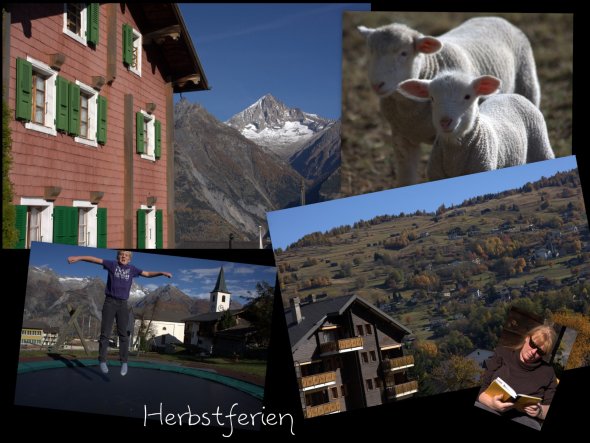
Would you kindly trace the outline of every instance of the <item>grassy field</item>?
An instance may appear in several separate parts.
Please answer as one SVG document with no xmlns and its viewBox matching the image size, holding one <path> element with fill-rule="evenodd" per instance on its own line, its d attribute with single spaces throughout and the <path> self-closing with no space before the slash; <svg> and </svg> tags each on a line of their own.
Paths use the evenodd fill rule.
<svg viewBox="0 0 590 443">
<path fill-rule="evenodd" d="M 389 12 L 346 12 L 343 19 L 342 108 L 342 195 L 355 195 L 395 187 L 395 179 L 389 126 L 380 114 L 378 97 L 371 91 L 367 75 L 367 56 L 365 40 L 356 29 L 358 25 L 376 27 L 395 22 L 404 23 L 427 35 L 440 35 L 471 17 L 490 14 L 464 13 Z M 527 35 L 533 47 L 541 89 L 541 108 L 547 123 L 550 141 L 557 157 L 572 154 L 573 36 L 573 14 L 508 13 L 495 15 L 504 17 L 517 26 Z M 425 170 L 431 147 L 423 144 L 420 171 L 422 181 L 426 181 Z"/>
</svg>

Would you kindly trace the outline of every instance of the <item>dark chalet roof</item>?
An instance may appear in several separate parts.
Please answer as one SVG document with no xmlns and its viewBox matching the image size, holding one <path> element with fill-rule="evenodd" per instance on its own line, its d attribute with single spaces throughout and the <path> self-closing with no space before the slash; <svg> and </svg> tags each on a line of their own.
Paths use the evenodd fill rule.
<svg viewBox="0 0 590 443">
<path fill-rule="evenodd" d="M 162 62 L 160 65 L 166 81 L 172 82 L 174 93 L 201 91 L 210 89 L 206 76 L 177 3 L 149 3 L 139 2 L 126 4 L 133 14 L 142 34 L 144 48 L 148 45 L 157 45 Z"/>
<path fill-rule="evenodd" d="M 285 312 L 291 346 L 293 352 L 297 349 L 300 343 L 314 333 L 324 322 L 330 316 L 337 316 L 341 315 L 355 302 L 360 304 L 369 309 L 375 314 L 407 334 L 412 333 L 408 328 L 393 319 L 387 314 L 356 295 L 331 298 L 326 300 L 309 303 L 304 303 L 300 304 L 302 320 L 299 324 L 292 321 L 291 307 L 287 308 Z"/>
</svg>

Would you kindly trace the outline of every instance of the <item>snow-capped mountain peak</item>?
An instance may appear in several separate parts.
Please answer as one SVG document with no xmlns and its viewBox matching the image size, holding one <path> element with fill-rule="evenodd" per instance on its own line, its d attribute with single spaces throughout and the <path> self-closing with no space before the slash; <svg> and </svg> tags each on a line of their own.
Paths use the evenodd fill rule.
<svg viewBox="0 0 590 443">
<path fill-rule="evenodd" d="M 314 114 L 306 113 L 297 108 L 290 108 L 270 94 L 266 94 L 244 110 L 229 119 L 225 124 L 240 131 L 246 138 L 286 159 L 299 149 L 304 143 L 333 123 L 331 120 L 322 118 Z"/>
</svg>

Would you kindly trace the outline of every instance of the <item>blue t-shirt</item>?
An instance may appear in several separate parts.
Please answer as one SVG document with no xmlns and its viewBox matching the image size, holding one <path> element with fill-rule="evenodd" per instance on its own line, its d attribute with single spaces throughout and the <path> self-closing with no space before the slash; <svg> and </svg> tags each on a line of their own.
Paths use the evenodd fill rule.
<svg viewBox="0 0 590 443">
<path fill-rule="evenodd" d="M 103 268 L 108 271 L 108 277 L 105 290 L 105 294 L 114 298 L 125 300 L 128 300 L 133 278 L 139 276 L 143 271 L 132 265 L 122 265 L 117 262 L 119 261 L 107 260 L 103 260 Z"/>
</svg>

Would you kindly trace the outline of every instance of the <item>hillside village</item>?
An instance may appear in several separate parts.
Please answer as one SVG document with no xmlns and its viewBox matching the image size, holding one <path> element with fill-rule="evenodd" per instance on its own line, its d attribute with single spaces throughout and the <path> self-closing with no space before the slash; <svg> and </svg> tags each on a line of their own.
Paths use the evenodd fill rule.
<svg viewBox="0 0 590 443">
<path fill-rule="evenodd" d="M 508 309 L 512 305 L 541 316 L 564 310 L 587 315 L 590 311 L 590 236 L 578 172 L 573 170 L 527 184 L 518 189 L 470 198 L 459 205 L 447 208 L 443 204 L 434 212 L 417 211 L 411 214 L 382 215 L 369 220 L 360 220 L 352 226 L 340 226 L 323 233 L 310 233 L 283 250 L 275 250 L 285 308 L 293 297 L 312 301 L 345 295 L 357 295 L 383 311 L 412 331 L 405 340 L 416 360 L 414 371 L 420 383 L 420 396 L 475 385 L 480 367 L 454 357 L 464 357 L 477 350 L 494 350 Z M 460 365 L 469 367 L 472 374 L 458 386 L 449 384 L 449 372 L 457 372 Z"/>
</svg>

